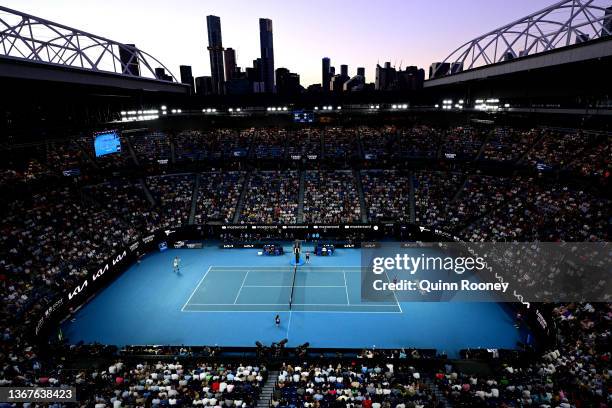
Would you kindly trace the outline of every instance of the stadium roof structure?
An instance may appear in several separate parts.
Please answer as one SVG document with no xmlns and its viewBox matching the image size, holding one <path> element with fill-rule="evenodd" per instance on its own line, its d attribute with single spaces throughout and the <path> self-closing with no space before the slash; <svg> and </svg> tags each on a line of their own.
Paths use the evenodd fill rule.
<svg viewBox="0 0 612 408">
<path fill-rule="evenodd" d="M 452 75 L 466 70 L 510 60 L 543 52 L 612 35 L 612 3 L 608 0 L 562 0 L 548 7 L 475 38 L 463 44 L 450 53 L 433 71 L 431 78 L 443 75 L 448 71 Z"/>
<path fill-rule="evenodd" d="M 85 70 L 103 73 L 112 73 L 127 77 L 159 80 L 155 73 L 155 67 L 162 67 L 174 82 L 178 82 L 169 70 L 156 58 L 132 45 L 125 44 L 28 14 L 0 6 L 0 57 L 5 57 L 32 62 Z"/>
</svg>

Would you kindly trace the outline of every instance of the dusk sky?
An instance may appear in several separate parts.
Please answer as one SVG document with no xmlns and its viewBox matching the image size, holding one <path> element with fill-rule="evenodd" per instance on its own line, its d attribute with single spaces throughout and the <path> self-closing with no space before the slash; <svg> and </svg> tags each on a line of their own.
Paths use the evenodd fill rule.
<svg viewBox="0 0 612 408">
<path fill-rule="evenodd" d="M 275 67 L 285 67 L 300 74 L 302 86 L 321 82 L 321 58 L 327 56 L 339 71 L 339 64 L 349 64 L 349 75 L 354 75 L 357 66 L 365 66 L 367 82 L 374 82 L 375 63 L 389 61 L 398 66 L 415 65 L 427 69 L 431 62 L 442 59 L 458 46 L 474 37 L 552 4 L 555 0 L 439 0 L 431 2 L 419 0 L 319 0 L 297 1 L 275 0 L 156 0 L 142 1 L 120 0 L 89 1 L 77 0 L 2 0 L 2 5 L 122 42 L 135 44 L 160 60 L 178 77 L 178 65 L 192 65 L 194 76 L 210 75 L 205 17 L 210 14 L 221 17 L 223 46 L 236 49 L 238 66 L 252 66 L 252 60 L 259 56 L 258 18 L 264 17 L 273 19 Z"/>
</svg>

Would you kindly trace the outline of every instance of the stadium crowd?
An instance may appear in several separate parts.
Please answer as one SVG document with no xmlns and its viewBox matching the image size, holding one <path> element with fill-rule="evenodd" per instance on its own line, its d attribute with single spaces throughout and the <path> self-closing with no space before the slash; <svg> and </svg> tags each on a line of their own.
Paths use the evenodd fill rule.
<svg viewBox="0 0 612 408">
<path fill-rule="evenodd" d="M 297 172 L 288 170 L 283 171 L 259 171 L 251 174 L 248 184 L 245 201 L 239 222 L 246 223 L 297 223 L 298 207 L 299 181 Z"/>
<path fill-rule="evenodd" d="M 553 314 L 558 330 L 558 346 L 547 351 L 534 361 L 518 365 L 502 361 L 497 369 L 488 375 L 479 375 L 463 373 L 448 365 L 445 371 L 438 372 L 435 376 L 435 383 L 443 392 L 453 407 L 523 407 L 527 406 L 568 408 L 579 407 L 607 407 L 612 402 L 609 390 L 610 382 L 610 323 L 612 312 L 611 303 L 587 304 L 560 304 L 554 309 Z"/>
<path fill-rule="evenodd" d="M 441 406 L 430 388 L 423 380 L 420 373 L 413 368 L 394 364 L 331 364 L 327 365 L 307 364 L 293 366 L 285 363 L 281 368 L 271 404 L 273 408 L 308 407 L 330 408 L 335 407 L 360 407 L 365 408 L 394 407 L 414 407 L 431 408 Z"/>
<path fill-rule="evenodd" d="M 304 222 L 309 223 L 347 223 L 358 222 L 360 217 L 360 207 L 357 189 L 353 175 L 351 171 L 306 171 L 304 177 Z"/>
<path fill-rule="evenodd" d="M 161 217 L 157 227 L 163 228 L 174 227 L 187 224 L 191 208 L 194 185 L 194 176 L 190 174 L 188 175 L 153 176 L 146 179 L 147 186 L 160 209 L 161 213 Z"/>
<path fill-rule="evenodd" d="M 199 175 L 197 206 L 195 217 L 195 223 L 200 224 L 214 221 L 226 223 L 232 223 L 236 207 L 243 187 L 245 176 L 244 172 L 234 171 L 220 172 L 206 172 Z"/>
<path fill-rule="evenodd" d="M 0 385 L 78 384 L 90 390 L 91 399 L 82 406 L 140 406 L 145 404 L 191 406 L 253 407 L 260 387 L 265 368 L 234 367 L 223 369 L 207 361 L 191 365 L 164 362 L 136 364 L 115 362 L 104 370 L 62 370 L 42 357 L 29 332 L 35 320 L 65 289 L 91 273 L 116 250 L 153 230 L 187 224 L 193 211 L 193 223 L 215 222 L 232 223 L 238 211 L 238 223 L 359 223 L 363 209 L 369 221 L 390 220 L 427 225 L 454 232 L 469 241 L 609 241 L 612 205 L 606 187 L 610 172 L 610 140 L 608 135 L 541 129 L 532 130 L 455 128 L 443 132 L 427 126 L 404 127 L 310 129 L 297 131 L 295 137 L 279 129 L 194 131 L 169 136 L 159 132 L 138 136 L 121 136 L 126 145 L 120 154 L 95 158 L 89 138 L 45 144 L 26 150 L 22 148 L 3 150 L 0 166 L 0 187 L 7 198 L 0 204 L 4 214 L 0 238 L 0 318 Z M 452 367 L 431 378 L 454 406 L 526 406 L 579 407 L 609 405 L 610 321 L 612 314 L 609 304 L 558 304 L 554 313 L 559 339 L 558 346 L 525 366 L 505 365 L 486 376 L 463 373 Z M 285 367 L 275 395 L 275 407 L 316 407 L 346 405 L 356 408 L 435 406 L 441 402 L 418 371 L 386 367 L 308 366 Z M 316 151 L 338 161 L 336 169 L 271 171 L 260 169 L 209 169 L 197 173 L 118 175 L 114 172 L 136 164 L 127 143 L 131 144 L 137 160 L 144 163 L 198 161 L 213 157 L 278 158 L 292 153 L 307 154 Z M 347 160 L 368 154 L 385 158 L 441 158 L 446 153 L 455 153 L 462 158 L 528 166 L 528 174 L 489 175 L 469 167 L 455 166 L 406 169 L 367 166 L 369 170 L 347 169 Z M 550 177 L 535 170 L 540 162 L 568 177 Z M 576 177 L 596 178 L 598 184 L 574 183 Z M 301 177 L 303 181 L 303 214 L 299 214 Z M 81 176 L 67 177 L 62 172 L 77 168 Z M 360 199 L 359 179 L 364 191 Z M 225 392 L 219 390 L 224 379 Z"/>
<path fill-rule="evenodd" d="M 371 170 L 362 172 L 362 180 L 364 196 L 368 210 L 368 214 L 370 221 L 375 222 L 381 220 L 392 220 L 398 222 L 406 223 L 410 221 L 410 179 L 407 175 L 395 170 Z"/>
</svg>

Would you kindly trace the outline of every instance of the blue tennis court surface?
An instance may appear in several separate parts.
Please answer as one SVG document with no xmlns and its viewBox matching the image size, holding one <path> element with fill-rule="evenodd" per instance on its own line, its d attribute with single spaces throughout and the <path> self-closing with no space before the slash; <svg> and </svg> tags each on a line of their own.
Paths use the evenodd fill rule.
<svg viewBox="0 0 612 408">
<path fill-rule="evenodd" d="M 265 267 L 211 266 L 204 275 L 183 307 L 183 312 L 272 312 L 291 311 L 296 312 L 401 313 L 401 307 L 395 298 L 388 302 L 365 303 L 361 301 L 360 284 L 361 269 L 357 267 L 331 267 L 327 266 L 317 267 L 306 265 L 298 268 L 293 282 L 294 268 L 286 267 Z M 292 298 L 291 308 L 288 306 Z"/>
<path fill-rule="evenodd" d="M 251 346 L 257 341 L 268 344 L 286 338 L 290 347 L 309 342 L 312 347 L 351 348 L 373 347 L 384 348 L 412 347 L 435 348 L 452 356 L 465 347 L 515 348 L 517 341 L 526 339 L 515 327 L 512 318 L 499 303 L 445 303 L 423 302 L 399 303 L 393 298 L 383 303 L 368 303 L 360 301 L 360 249 L 338 249 L 331 257 L 311 257 L 313 263 L 297 268 L 291 312 L 289 303 L 293 274 L 290 253 L 279 257 L 257 256 L 257 249 L 222 249 L 212 245 L 201 249 L 173 249 L 148 255 L 120 276 L 63 324 L 64 335 L 71 342 L 97 342 L 122 345 L 129 344 Z M 180 274 L 173 273 L 172 262 L 175 256 L 182 258 Z M 276 327 L 274 319 L 277 313 L 281 318 L 281 327 Z"/>
</svg>

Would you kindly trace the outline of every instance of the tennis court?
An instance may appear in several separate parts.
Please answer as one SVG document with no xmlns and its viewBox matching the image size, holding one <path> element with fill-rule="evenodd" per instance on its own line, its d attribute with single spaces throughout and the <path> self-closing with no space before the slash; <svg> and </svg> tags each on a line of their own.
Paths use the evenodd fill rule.
<svg viewBox="0 0 612 408">
<path fill-rule="evenodd" d="M 211 266 L 204 274 L 182 308 L 182 312 L 281 312 L 285 311 L 302 312 L 401 313 L 401 306 L 392 295 L 388 301 L 371 303 L 361 301 L 361 271 L 359 267 L 316 267 L 307 265 L 298 267 L 267 267 Z"/>
<path fill-rule="evenodd" d="M 312 264 L 298 267 L 294 278 L 290 245 L 283 256 L 259 256 L 257 249 L 222 249 L 210 244 L 201 249 L 173 249 L 149 254 L 118 277 L 62 325 L 63 334 L 72 344 L 80 341 L 110 344 L 147 344 L 253 346 L 256 340 L 266 344 L 288 338 L 290 347 L 309 342 L 312 347 L 355 348 L 371 347 L 384 348 L 413 347 L 439 349 L 455 356 L 461 348 L 486 346 L 499 348 L 514 348 L 518 340 L 525 340 L 513 326 L 514 321 L 498 303 L 418 302 L 397 302 L 393 295 L 389 301 L 372 303 L 361 300 L 361 249 L 338 249 L 333 256 L 313 257 Z M 180 273 L 173 272 L 173 260 L 176 255 L 181 259 Z M 281 325 L 274 325 L 277 313 L 281 319 Z M 288 302 L 293 298 L 291 310 Z"/>
</svg>

